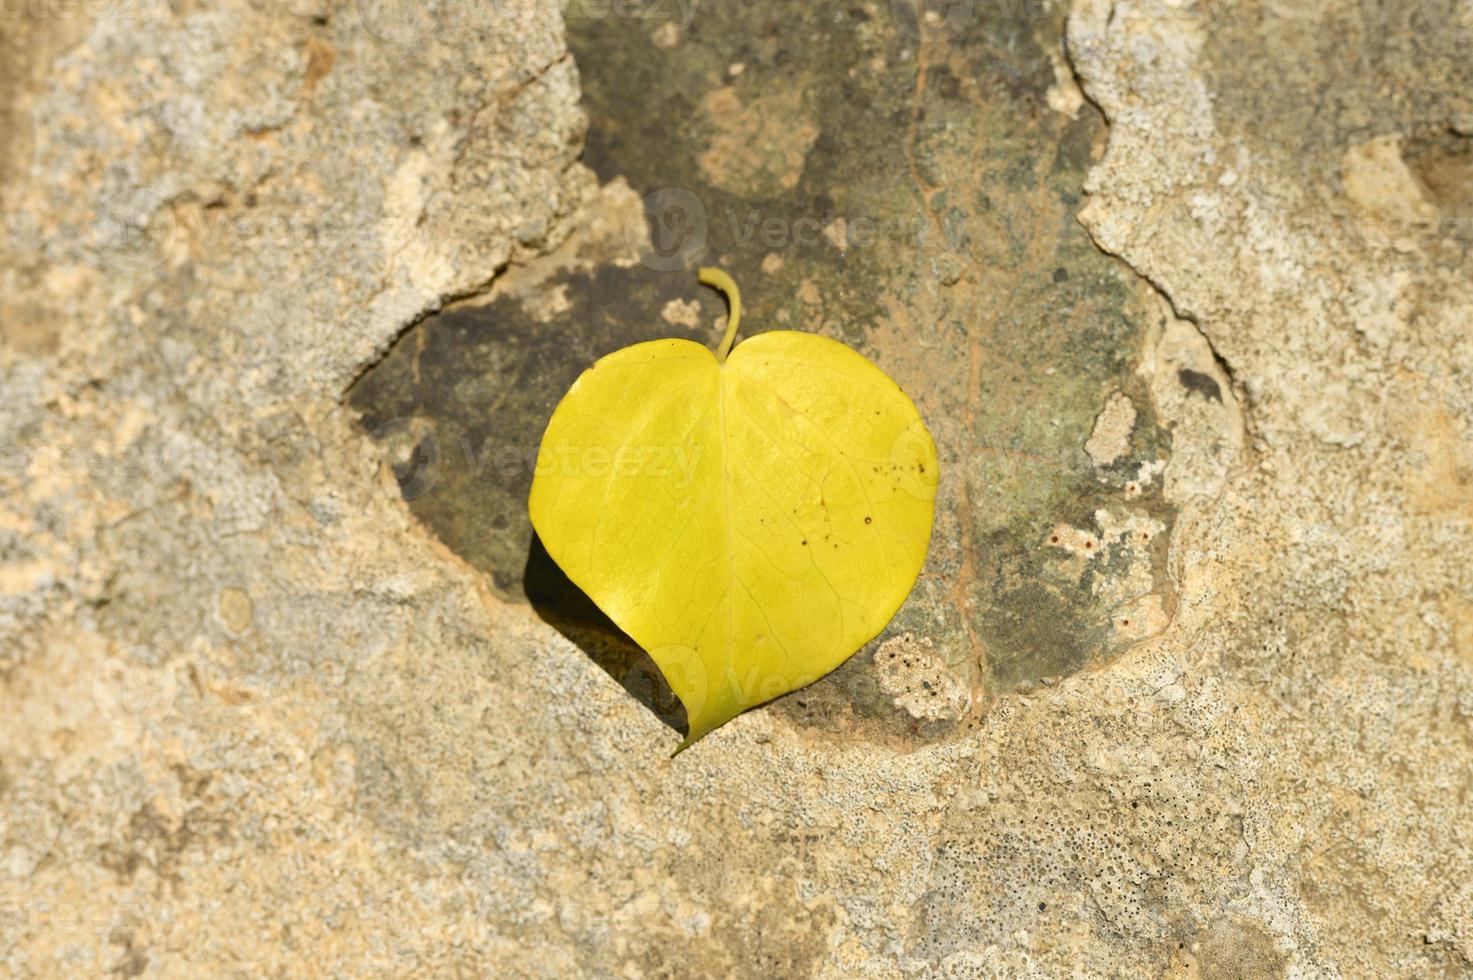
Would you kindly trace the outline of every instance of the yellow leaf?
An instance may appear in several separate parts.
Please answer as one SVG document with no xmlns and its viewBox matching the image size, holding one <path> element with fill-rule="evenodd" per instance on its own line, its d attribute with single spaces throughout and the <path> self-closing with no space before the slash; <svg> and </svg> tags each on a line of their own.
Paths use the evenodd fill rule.
<svg viewBox="0 0 1473 980">
<path fill-rule="evenodd" d="M 689 732 L 682 749 L 747 708 L 813 682 L 842 663 L 887 624 L 909 592 L 924 562 L 931 528 L 938 468 L 933 442 L 909 397 L 880 369 L 845 345 L 817 335 L 783 330 L 761 333 L 732 348 L 741 308 L 735 284 L 719 270 L 701 270 L 701 280 L 725 291 L 731 308 L 726 336 L 716 352 L 684 339 L 639 343 L 601 358 L 576 381 L 555 410 L 543 437 L 530 497 L 530 518 L 547 551 L 572 581 L 651 656 L 687 709 Z"/>
</svg>

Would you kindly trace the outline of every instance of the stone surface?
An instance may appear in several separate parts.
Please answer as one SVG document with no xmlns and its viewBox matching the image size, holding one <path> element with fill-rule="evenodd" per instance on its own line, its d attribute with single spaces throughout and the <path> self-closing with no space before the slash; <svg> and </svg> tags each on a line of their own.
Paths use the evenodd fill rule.
<svg viewBox="0 0 1473 980">
<path fill-rule="evenodd" d="M 1062 16 L 1037 19 L 1024 10 L 978 22 L 948 47 L 919 49 L 892 19 L 789 1 L 705 12 L 668 39 L 646 21 L 572 10 L 570 35 L 591 117 L 587 160 L 610 186 L 634 190 L 604 195 L 602 231 L 544 261 L 537 289 L 500 290 L 416 326 L 351 393 L 371 432 L 404 417 L 450 445 L 433 491 L 412 494 L 411 507 L 453 550 L 489 573 L 500 596 L 519 599 L 530 534 L 525 504 L 537 439 L 558 398 L 593 359 L 627 344 L 670 334 L 713 341 L 721 334 L 720 300 L 695 282 L 699 263 L 730 269 L 745 292 L 744 334 L 796 326 L 859 346 L 919 402 L 943 459 L 937 531 L 928 569 L 888 632 L 829 678 L 773 708 L 816 730 L 906 743 L 967 731 L 996 696 L 1106 663 L 1162 626 L 1176 600 L 1167 566 L 1168 536 L 1180 504 L 1166 499 L 1162 473 L 1172 458 L 1166 429 L 1189 421 L 1158 418 L 1144 361 L 1164 312 L 1148 283 L 1095 247 L 1073 215 L 1089 163 L 1105 136 L 1099 113 L 1046 107 L 1062 81 L 1049 52 L 1060 45 Z M 922 630 L 972 709 L 923 727 L 880 683 L 874 655 L 886 638 Z M 608 623 L 590 653 L 615 675 L 649 676 L 643 659 Z M 1091 447 L 1098 416 L 1124 406 L 1132 413 L 1107 460 Z M 537 602 L 550 622 L 567 624 L 569 604 L 555 600 Z M 1092 541 L 1077 555 L 1060 546 L 1059 528 Z M 1146 534 L 1106 535 L 1106 524 L 1150 526 Z M 1226 382 L 1213 407 L 1228 415 L 1234 400 Z"/>
<path fill-rule="evenodd" d="M 557 4 L 23 4 L 7 10 L 0 82 L 4 224 L 0 237 L 0 731 L 0 961 L 7 976 L 249 976 L 1459 976 L 1471 973 L 1466 815 L 1473 769 L 1473 294 L 1469 273 L 1473 17 L 1463 3 L 1077 1 L 1068 14 L 1043 3 L 789 5 L 569 4 L 574 49 L 589 79 L 585 118 Z M 949 453 L 931 569 L 892 633 L 824 683 L 743 716 L 678 758 L 652 679 L 609 678 L 588 610 L 544 621 L 518 530 L 471 536 L 479 513 L 516 515 L 510 477 L 470 501 L 486 441 L 524 451 L 538 402 L 579 359 L 638 330 L 709 337 L 719 307 L 690 284 L 664 196 L 644 223 L 644 194 L 673 186 L 715 215 L 704 245 L 742 280 L 761 322 L 821 329 L 861 347 L 913 391 Z M 916 214 L 967 229 L 959 249 L 854 241 L 861 218 Z M 817 224 L 813 246 L 741 245 L 725 208 Z M 466 387 L 384 386 L 383 414 L 360 424 L 358 395 L 412 367 Z M 1010 595 L 1061 581 L 1099 582 L 1051 607 Z M 1106 460 L 1119 435 L 1117 391 L 1134 406 L 1126 468 Z M 499 396 L 512 408 L 450 417 L 442 407 Z M 609 307 L 579 331 L 572 312 Z"/>
</svg>

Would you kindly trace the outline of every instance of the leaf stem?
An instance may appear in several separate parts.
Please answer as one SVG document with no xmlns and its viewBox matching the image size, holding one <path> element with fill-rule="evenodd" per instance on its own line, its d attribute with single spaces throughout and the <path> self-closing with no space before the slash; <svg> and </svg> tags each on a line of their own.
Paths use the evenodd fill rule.
<svg viewBox="0 0 1473 980">
<path fill-rule="evenodd" d="M 724 363 L 734 343 L 741 316 L 741 302 L 739 289 L 733 279 L 723 270 L 712 267 L 700 267 L 698 281 L 721 292 L 726 298 L 729 310 L 726 330 L 722 340 L 715 353 L 719 363 Z"/>
</svg>

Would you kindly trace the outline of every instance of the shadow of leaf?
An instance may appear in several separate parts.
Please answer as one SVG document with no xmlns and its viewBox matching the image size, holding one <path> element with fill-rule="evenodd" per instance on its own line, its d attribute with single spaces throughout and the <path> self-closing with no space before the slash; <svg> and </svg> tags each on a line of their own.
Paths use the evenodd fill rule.
<svg viewBox="0 0 1473 980">
<path fill-rule="evenodd" d="M 539 617 L 580 648 L 603 670 L 666 725 L 683 735 L 688 725 L 685 707 L 671 689 L 656 664 L 642 648 L 616 625 L 563 571 L 550 556 L 534 531 L 532 537 L 523 581 L 524 593 Z"/>
</svg>

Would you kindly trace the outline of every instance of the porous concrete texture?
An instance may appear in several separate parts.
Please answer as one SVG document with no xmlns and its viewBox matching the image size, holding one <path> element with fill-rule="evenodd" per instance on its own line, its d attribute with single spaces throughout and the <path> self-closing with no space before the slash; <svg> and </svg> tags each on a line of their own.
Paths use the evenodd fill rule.
<svg viewBox="0 0 1473 980">
<path fill-rule="evenodd" d="M 569 18 L 642 33 L 653 52 L 705 51 L 687 65 L 693 171 L 672 180 L 581 165 L 587 122 L 557 3 L 153 3 L 8 6 L 0 81 L 4 223 L 0 257 L 0 961 L 7 976 L 78 976 L 1463 976 L 1473 973 L 1473 560 L 1473 192 L 1473 12 L 1462 2 L 1099 0 L 962 3 L 918 18 L 911 3 L 857 2 L 733 33 L 720 13 L 687 4 L 569 5 Z M 845 115 L 771 83 L 805 48 L 871 105 L 908 75 L 914 99 L 883 119 L 907 169 L 875 175 L 936 209 L 993 201 L 990 244 L 939 255 L 886 246 L 847 262 L 912 264 L 843 294 L 830 251 L 762 249 L 743 274 L 775 276 L 771 309 L 823 305 L 828 329 L 935 394 L 921 406 L 950 449 L 932 568 L 911 617 L 820 694 L 830 709 L 817 719 L 784 701 L 747 713 L 673 760 L 671 730 L 486 567 L 516 554 L 501 540 L 485 561 L 416 517 L 415 501 L 448 493 L 393 453 L 422 447 L 416 416 L 367 432 L 347 394 L 391 346 L 385 366 L 452 314 L 506 303 L 520 344 L 638 261 L 618 220 L 648 192 L 689 181 L 769 210 L 846 161 Z M 1048 632 L 988 625 L 987 538 L 991 418 L 1013 403 L 1051 406 L 1060 422 L 1006 430 L 1040 439 L 1108 502 L 1043 527 L 1031 560 L 1014 537 L 993 536 L 1021 568 L 1063 572 L 1143 532 L 1167 537 L 1158 560 L 1099 579 L 1098 609 L 1154 594 L 1106 652 L 1023 687 L 990 683 L 957 652 L 957 634 L 1040 658 Z M 1098 273 L 1066 296 L 1119 326 L 1049 350 L 1069 384 L 978 385 L 996 351 L 1033 355 L 986 324 L 1045 244 Z M 717 305 L 663 280 L 637 289 L 662 331 L 704 336 Z M 1060 482 L 1020 469 L 1011 479 L 1033 522 L 1051 519 Z M 850 257 L 849 218 L 876 214 L 877 188 L 858 185 L 828 246 Z M 597 167 L 628 138 L 590 92 Z M 951 341 L 933 358 L 907 349 L 908 336 Z M 1117 481 L 1119 451 L 1152 454 Z M 916 698 L 922 682 L 944 691 L 942 708 Z M 1021 290 L 1028 311 L 1054 294 Z"/>
</svg>

